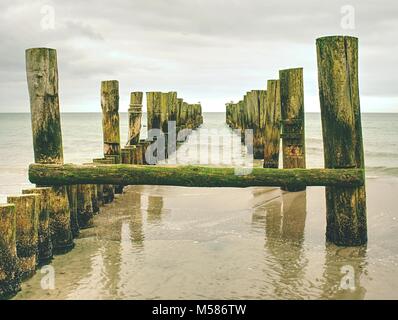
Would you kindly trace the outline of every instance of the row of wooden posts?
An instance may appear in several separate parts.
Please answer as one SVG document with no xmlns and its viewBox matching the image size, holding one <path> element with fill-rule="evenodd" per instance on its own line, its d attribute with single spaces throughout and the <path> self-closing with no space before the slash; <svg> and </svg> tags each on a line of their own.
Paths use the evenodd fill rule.
<svg viewBox="0 0 398 320">
<path fill-rule="evenodd" d="M 35 188 L 24 189 L 21 195 L 9 196 L 7 200 L 8 204 L 0 204 L 0 298 L 10 297 L 20 290 L 21 281 L 32 276 L 38 267 L 51 261 L 53 254 L 66 253 L 74 247 L 74 240 L 79 234 L 80 229 L 93 228 L 93 217 L 100 212 L 100 207 L 113 201 L 116 194 L 123 192 L 123 185 L 101 184 L 74 184 L 58 186 L 38 184 Z M 35 48 L 26 50 L 26 63 L 32 120 L 33 141 L 35 162 L 43 164 L 64 164 L 59 106 L 57 57 L 55 49 Z M 121 149 L 119 119 L 119 81 L 103 81 L 101 85 L 101 105 L 103 117 L 103 144 L 104 158 L 93 159 L 93 165 L 128 164 L 147 165 L 145 153 L 152 140 L 168 135 L 167 131 L 157 132 L 149 138 L 140 140 L 143 92 L 132 92 L 130 106 L 128 111 L 129 127 L 127 144 Z M 167 129 L 169 121 L 174 121 L 178 131 L 185 129 L 195 129 L 203 123 L 201 104 L 189 104 L 178 97 L 176 92 L 163 93 L 159 92 L 148 92 L 147 97 L 148 118 L 147 129 Z"/>
<path fill-rule="evenodd" d="M 302 71 L 298 69 L 282 72 L 279 79 L 280 95 L 277 94 L 277 80 L 267 91 L 267 99 L 261 103 L 271 107 L 271 112 L 260 112 L 255 101 L 261 94 L 248 94 L 236 113 L 236 107 L 229 108 L 227 119 L 231 126 L 255 130 L 254 134 L 261 142 L 257 144 L 257 155 L 268 148 L 268 140 L 277 143 L 278 138 L 268 138 L 277 133 L 282 122 L 282 136 L 292 164 L 290 169 L 276 170 L 275 151 L 270 152 L 273 156 L 265 162 L 266 168 L 256 168 L 248 175 L 236 177 L 234 168 L 219 168 L 191 166 L 143 166 L 129 164 L 145 160 L 141 156 L 145 142 L 130 133 L 128 145 L 121 150 L 118 109 L 119 96 L 117 81 L 107 81 L 102 84 L 101 104 L 103 109 L 104 145 L 104 158 L 95 160 L 93 164 L 77 166 L 64 164 L 59 108 L 57 63 L 55 49 L 27 49 L 26 60 L 31 110 L 35 164 L 30 166 L 29 179 L 39 187 L 31 192 L 40 196 L 26 196 L 8 200 L 14 204 L 1 206 L 0 219 L 0 294 L 14 292 L 19 285 L 20 269 L 25 262 L 32 267 L 33 255 L 40 240 L 40 228 L 44 229 L 46 215 L 49 226 L 51 243 L 56 250 L 67 250 L 73 247 L 72 220 L 67 190 L 78 187 L 94 191 L 93 185 L 102 185 L 103 194 L 111 198 L 112 188 L 106 185 L 115 185 L 115 192 L 121 192 L 122 186 L 131 184 L 174 185 L 203 187 L 222 186 L 234 187 L 261 186 L 283 186 L 290 190 L 299 190 L 309 185 L 326 185 L 327 216 L 326 240 L 341 246 L 362 245 L 367 242 L 366 199 L 364 180 L 364 161 L 358 85 L 358 39 L 351 37 L 336 36 L 317 39 L 319 89 L 322 120 L 325 162 L 325 169 L 303 169 L 297 163 L 304 160 L 304 134 L 302 80 Z M 147 97 L 148 109 L 148 129 L 165 129 L 166 140 L 170 140 L 165 122 L 177 114 L 176 124 L 183 128 L 193 128 L 201 123 L 201 108 L 177 103 L 169 103 L 164 101 L 175 101 L 175 94 L 149 93 Z M 25 215 L 23 209 L 17 209 L 19 199 L 33 199 L 40 197 L 42 203 L 50 203 L 46 214 L 37 214 L 36 208 Z M 138 120 L 139 94 L 134 94 L 129 120 L 133 123 Z M 88 225 L 92 222 L 92 214 L 81 215 L 77 222 Z M 82 197 L 89 203 L 95 193 L 86 191 Z M 280 96 L 281 123 L 277 121 L 277 101 Z M 40 188 L 49 186 L 51 195 L 42 195 Z M 23 214 L 30 223 L 28 228 L 21 219 Z M 266 135 L 256 133 L 256 128 L 265 130 Z M 137 133 L 138 129 L 131 125 L 131 131 Z M 265 123 L 260 124 L 261 113 Z M 179 111 L 174 112 L 175 105 Z M 241 114 L 247 115 L 240 119 Z"/>
<path fill-rule="evenodd" d="M 247 92 L 243 99 L 237 103 L 227 103 L 226 108 L 226 122 L 232 129 L 239 129 L 243 142 L 247 131 L 252 129 L 253 141 L 253 153 L 255 158 L 264 159 L 263 168 L 279 168 L 279 160 L 280 141 L 282 137 L 283 169 L 306 168 L 303 70 L 303 68 L 279 70 L 279 79 L 267 81 L 267 90 L 256 90 Z M 319 95 L 320 100 L 325 168 L 341 170 L 339 175 L 344 176 L 343 169 L 360 169 L 364 172 L 364 156 L 361 121 L 358 72 L 358 38 L 342 36 L 320 37 L 316 42 L 318 69 Z M 326 186 L 327 225 L 326 236 L 328 241 L 340 245 L 361 245 L 367 243 L 366 195 L 364 183 L 356 187 Z M 298 191 L 306 188 L 288 187 L 284 190 Z"/>
<path fill-rule="evenodd" d="M 249 129 L 251 138 L 250 145 L 253 150 L 253 155 L 255 159 L 264 159 L 263 168 L 279 168 L 279 163 L 280 141 L 282 136 L 283 164 L 283 169 L 300 168 L 306 168 L 305 147 L 305 132 L 303 72 L 302 68 L 280 70 L 278 80 L 267 80 L 267 90 L 253 90 L 246 93 L 243 98 L 237 103 L 226 103 L 226 122 L 232 129 L 238 129 L 244 144 Z M 296 189 L 285 189 L 289 191 L 301 191 Z"/>
</svg>

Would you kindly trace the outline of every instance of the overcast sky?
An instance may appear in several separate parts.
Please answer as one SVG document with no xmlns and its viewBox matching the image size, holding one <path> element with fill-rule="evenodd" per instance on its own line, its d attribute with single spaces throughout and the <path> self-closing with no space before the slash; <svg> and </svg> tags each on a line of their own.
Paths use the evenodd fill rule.
<svg viewBox="0 0 398 320">
<path fill-rule="evenodd" d="M 359 36 L 360 44 L 360 87 L 362 112 L 398 112 L 398 2 L 394 0 L 371 1 L 267 0 L 101 0 L 76 1 L 39 0 L 1 0 L 0 15 L 1 58 L 0 63 L 0 112 L 29 112 L 29 106 L 25 69 L 25 49 L 32 47 L 49 47 L 57 49 L 59 69 L 61 112 L 87 112 L 100 111 L 99 87 L 102 80 L 118 79 L 120 83 L 120 111 L 127 111 L 130 91 L 177 91 L 179 96 L 192 103 L 200 101 L 205 111 L 224 111 L 226 102 L 240 99 L 247 90 L 265 88 L 267 79 L 277 78 L 279 69 L 294 67 L 304 67 L 306 111 L 319 111 L 315 41 L 318 36 L 339 34 Z"/>
</svg>

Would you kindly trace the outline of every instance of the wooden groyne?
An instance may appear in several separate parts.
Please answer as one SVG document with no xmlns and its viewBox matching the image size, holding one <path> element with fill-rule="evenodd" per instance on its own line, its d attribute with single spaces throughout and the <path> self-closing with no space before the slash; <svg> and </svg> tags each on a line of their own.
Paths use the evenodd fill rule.
<svg viewBox="0 0 398 320">
<path fill-rule="evenodd" d="M 20 289 L 21 281 L 32 276 L 38 267 L 51 261 L 53 255 L 66 253 L 74 247 L 74 238 L 78 237 L 81 229 L 92 228 L 94 224 L 94 216 L 100 213 L 101 207 L 112 202 L 117 194 L 123 192 L 123 187 L 130 183 L 118 182 L 90 181 L 83 182 L 57 184 L 47 183 L 39 183 L 33 188 L 22 190 L 22 194 L 7 197 L 8 204 L 0 204 L 0 298 L 7 298 L 17 293 Z M 149 113 L 148 126 L 156 131 L 156 136 L 145 139 L 140 138 L 142 114 L 143 92 L 132 92 L 130 97 L 129 116 L 129 128 L 126 146 L 121 147 L 119 107 L 119 83 L 116 79 L 101 82 L 101 100 L 103 139 L 103 158 L 93 159 L 92 163 L 81 164 L 87 169 L 92 166 L 109 167 L 121 165 L 148 165 L 147 151 L 154 141 L 164 139 L 170 147 L 168 151 L 176 152 L 177 134 L 170 135 L 169 128 L 178 127 L 178 132 L 188 129 L 183 136 L 184 140 L 193 129 L 198 128 L 203 122 L 201 104 L 189 104 L 178 98 L 176 92 L 161 93 L 154 106 L 158 113 L 153 117 L 153 100 L 147 99 Z M 45 48 L 35 48 L 26 50 L 26 66 L 31 112 L 34 158 L 36 164 L 54 164 L 63 165 L 63 151 L 58 89 L 58 71 L 56 50 Z"/>
<path fill-rule="evenodd" d="M 72 249 L 80 229 L 93 227 L 93 216 L 101 213 L 101 207 L 113 201 L 116 195 L 123 192 L 123 186 L 138 184 L 198 187 L 229 187 L 278 186 L 288 191 L 304 190 L 308 186 L 326 186 L 327 221 L 326 240 L 340 246 L 356 246 L 367 243 L 366 203 L 364 161 L 358 83 L 358 39 L 350 37 L 337 36 L 318 39 L 316 43 L 318 59 L 319 85 L 325 157 L 325 169 L 306 169 L 303 72 L 301 68 L 281 70 L 278 79 L 268 81 L 266 90 L 253 90 L 246 93 L 240 102 L 226 104 L 226 122 L 231 128 L 240 129 L 242 142 L 251 131 L 254 157 L 264 159 L 263 167 L 255 168 L 246 175 L 235 175 L 235 168 L 153 165 L 175 154 L 177 142 L 183 142 L 192 130 L 198 128 L 203 122 L 201 104 L 188 104 L 174 92 L 146 92 L 148 137 L 144 139 L 140 136 L 143 92 L 132 92 L 130 96 L 128 137 L 125 146 L 121 145 L 119 123 L 119 83 L 115 80 L 101 82 L 101 106 L 103 118 L 103 157 L 82 165 L 64 164 L 60 113 L 59 108 L 57 55 L 55 49 L 39 48 L 26 50 L 26 68 L 30 100 L 35 164 L 29 166 L 29 180 L 36 184 L 35 188 L 24 190 L 22 195 L 9 196 L 7 204 L 0 205 L 0 297 L 10 297 L 20 289 L 21 280 L 31 276 L 40 264 L 47 263 L 54 254 L 65 253 Z M 279 150 L 282 137 L 283 169 L 279 169 Z"/>
<path fill-rule="evenodd" d="M 325 168 L 339 170 L 342 176 L 344 169 L 359 169 L 364 170 L 364 156 L 362 136 L 358 78 L 358 39 L 353 37 L 337 36 L 318 38 L 316 42 L 318 67 L 319 90 L 321 113 L 325 164 Z M 279 80 L 268 80 L 265 107 L 265 133 L 263 137 L 263 168 L 279 168 L 279 152 L 280 138 L 282 138 L 283 164 L 283 169 L 306 168 L 304 103 L 303 68 L 279 70 Z M 365 183 L 355 186 L 326 186 L 327 227 L 326 239 L 335 244 L 344 246 L 361 245 L 367 243 L 366 200 Z M 257 91 L 249 91 L 239 103 L 226 103 L 226 122 L 232 129 L 240 129 L 243 133 L 247 130 L 253 130 L 253 142 L 254 156 L 261 152 L 255 151 L 260 145 L 255 133 L 258 127 L 257 121 L 263 122 L 262 109 L 264 108 L 260 98 L 256 101 L 259 112 L 253 113 L 252 101 L 251 96 Z M 292 191 L 305 190 L 305 184 L 280 186 L 283 190 Z"/>
</svg>

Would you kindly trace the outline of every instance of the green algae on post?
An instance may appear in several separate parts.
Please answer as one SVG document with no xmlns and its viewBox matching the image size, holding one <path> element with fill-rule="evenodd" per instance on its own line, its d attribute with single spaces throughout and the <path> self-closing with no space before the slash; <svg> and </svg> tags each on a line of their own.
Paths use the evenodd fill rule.
<svg viewBox="0 0 398 320">
<path fill-rule="evenodd" d="M 14 296 L 20 289 L 21 280 L 20 275 L 20 271 L 17 258 L 16 239 L 16 221 L 15 204 L 0 204 L 0 299 L 5 299 Z"/>
<path fill-rule="evenodd" d="M 40 194 L 25 194 L 27 195 L 9 196 L 7 198 L 7 202 L 15 205 L 16 219 L 16 243 L 18 262 L 22 278 L 25 279 L 34 275 L 38 263 L 37 259 L 38 251 L 39 217 L 40 211 Z"/>
<path fill-rule="evenodd" d="M 280 170 L 276 169 L 254 168 L 250 174 L 240 176 L 235 174 L 235 168 L 198 166 L 165 166 L 117 165 L 48 165 L 32 164 L 29 168 L 29 178 L 31 182 L 42 182 L 56 184 L 103 183 L 131 185 L 168 185 L 198 187 L 240 187 L 263 186 L 282 186 L 287 185 L 293 188 L 302 188 L 306 186 L 329 186 L 352 187 L 364 185 L 364 170 L 360 169 L 288 169 Z"/>
<path fill-rule="evenodd" d="M 130 98 L 130 106 L 128 111 L 129 121 L 128 141 L 127 145 L 134 145 L 138 143 L 140 138 L 141 125 L 142 113 L 142 108 L 143 92 L 132 92 Z"/>
<path fill-rule="evenodd" d="M 279 166 L 280 135 L 280 128 L 281 114 L 280 91 L 280 80 L 268 80 L 267 85 L 267 98 L 265 116 L 265 124 L 264 147 L 264 161 L 263 168 L 278 168 Z"/>
<path fill-rule="evenodd" d="M 319 90 L 323 135 L 325 167 L 338 169 L 351 168 L 364 169 L 364 157 L 361 122 L 358 76 L 358 38 L 343 36 L 332 36 L 317 39 L 316 44 L 317 49 Z M 367 244 L 366 192 L 365 185 L 341 188 L 326 187 L 327 223 L 326 239 L 334 244 L 344 246 L 355 246 Z"/>
<path fill-rule="evenodd" d="M 40 211 L 39 215 L 38 244 L 38 255 L 39 263 L 42 264 L 48 263 L 52 259 L 53 255 L 53 248 L 51 239 L 50 224 L 50 211 L 49 207 L 50 203 L 50 198 L 53 190 L 49 187 L 43 187 L 37 188 L 26 189 L 21 192 L 24 194 L 40 194 Z M 67 187 L 70 188 L 71 186 Z"/>
<path fill-rule="evenodd" d="M 303 69 L 301 68 L 296 68 L 292 69 L 279 70 L 280 86 L 281 112 L 282 122 L 282 138 L 283 160 L 283 169 L 300 168 L 306 168 L 305 145 L 305 136 L 304 101 Z M 304 189 L 293 188 L 285 186 L 281 189 L 288 191 L 300 191 Z"/>
</svg>

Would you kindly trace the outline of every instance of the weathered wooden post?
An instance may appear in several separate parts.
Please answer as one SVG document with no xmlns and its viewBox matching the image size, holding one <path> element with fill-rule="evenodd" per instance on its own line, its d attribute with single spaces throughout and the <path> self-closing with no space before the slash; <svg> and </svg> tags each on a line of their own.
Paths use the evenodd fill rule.
<svg viewBox="0 0 398 320">
<path fill-rule="evenodd" d="M 280 70 L 279 74 L 280 78 L 281 113 L 282 121 L 282 138 L 283 160 L 283 169 L 296 168 L 305 168 L 306 164 L 305 151 L 304 100 L 303 73 L 303 68 L 295 68 L 293 69 Z M 288 191 L 298 191 L 305 190 L 305 187 L 299 188 L 285 186 L 281 189 Z"/>
<path fill-rule="evenodd" d="M 16 245 L 16 221 L 15 204 L 0 204 L 0 298 L 9 298 L 16 294 L 20 289 L 20 283 L 21 283 L 19 266 L 18 265 Z"/>
<path fill-rule="evenodd" d="M 129 128 L 128 145 L 134 145 L 138 143 L 140 138 L 141 124 L 142 112 L 142 108 L 143 92 L 132 92 L 130 99 L 130 107 L 128 111 L 129 119 Z"/>
<path fill-rule="evenodd" d="M 160 110 L 161 111 L 160 116 L 160 124 L 161 134 L 163 135 L 164 141 L 164 149 L 165 147 L 164 153 L 164 157 L 168 159 L 168 122 L 169 114 L 168 116 L 169 105 L 168 107 L 169 101 L 169 94 L 167 93 L 161 93 L 161 97 Z M 160 156 L 159 160 L 163 160 L 162 156 L 161 158 Z M 162 152 L 157 154 L 159 155 L 163 154 Z"/>
<path fill-rule="evenodd" d="M 63 152 L 58 90 L 58 78 L 57 57 L 56 50 L 45 48 L 34 48 L 26 50 L 26 67 L 28 87 L 29 91 L 33 138 L 34 155 L 36 163 L 45 164 L 63 164 Z M 67 195 L 67 191 L 65 186 L 53 187 L 53 195 L 50 205 L 50 225 L 53 244 L 53 248 L 55 252 L 65 252 L 73 248 L 73 238 L 70 225 L 70 213 Z"/>
<path fill-rule="evenodd" d="M 15 205 L 16 219 L 16 241 L 17 253 L 22 279 L 30 278 L 35 272 L 37 264 L 39 224 L 40 204 L 40 195 L 36 194 L 25 194 L 27 195 L 9 196 L 7 198 L 7 202 Z"/>
<path fill-rule="evenodd" d="M 72 233 L 74 238 L 78 237 L 80 232 L 80 227 L 78 221 L 78 204 L 77 206 L 78 200 L 78 185 L 68 185 L 67 188 L 68 197 L 70 210 L 71 217 L 70 222 L 71 220 L 71 227 Z"/>
<path fill-rule="evenodd" d="M 147 127 L 148 131 L 152 129 L 161 129 L 161 92 L 148 92 L 146 93 L 147 99 Z"/>
<path fill-rule="evenodd" d="M 114 199 L 114 188 L 112 185 L 108 184 L 103 184 L 102 187 L 103 196 L 103 200 L 104 204 L 106 204 L 111 203 Z M 112 164 L 112 160 L 104 159 L 106 158 L 103 158 L 99 159 L 93 159 L 93 163 L 96 164 Z"/>
<path fill-rule="evenodd" d="M 120 133 L 120 128 L 119 123 L 120 119 L 119 114 L 119 83 L 117 80 L 101 81 L 101 105 L 103 117 L 102 124 L 103 124 L 104 158 L 113 159 L 114 164 L 121 163 Z M 115 193 L 123 193 L 123 186 L 115 186 Z"/>
<path fill-rule="evenodd" d="M 53 255 L 53 249 L 51 240 L 50 223 L 50 200 L 52 196 L 52 189 L 49 187 L 44 187 L 40 188 L 36 188 L 26 189 L 21 192 L 24 194 L 40 194 L 40 211 L 39 216 L 38 239 L 38 257 L 39 263 L 43 264 L 47 263 L 52 259 Z M 71 212 L 71 224 L 72 222 L 72 210 Z"/>
<path fill-rule="evenodd" d="M 130 149 L 124 148 L 122 148 L 121 151 L 121 163 L 124 164 L 130 164 L 131 162 L 131 153 Z"/>
<path fill-rule="evenodd" d="M 181 120 L 183 105 L 183 100 L 182 98 L 178 98 L 177 101 L 177 108 L 176 125 L 177 135 L 178 137 L 178 133 L 182 128 L 181 129 L 182 124 Z"/>
<path fill-rule="evenodd" d="M 97 185 L 95 184 L 90 184 L 91 191 L 91 195 L 93 211 L 94 214 L 98 214 L 100 212 L 100 208 L 98 198 L 98 192 Z"/>
<path fill-rule="evenodd" d="M 316 44 L 317 48 L 319 89 L 323 134 L 325 168 L 364 168 L 364 156 L 362 134 L 359 91 L 358 68 L 358 38 L 343 36 L 331 36 L 317 39 Z M 327 223 L 326 237 L 328 241 L 340 246 L 356 246 L 366 244 L 367 240 L 366 195 L 365 186 L 358 187 L 326 187 Z"/>
<path fill-rule="evenodd" d="M 268 80 L 267 85 L 267 98 L 265 114 L 265 125 L 264 148 L 264 161 L 263 168 L 278 168 L 279 166 L 280 133 L 281 110 L 280 95 L 280 84 L 279 80 Z"/>
<path fill-rule="evenodd" d="M 94 212 L 92 202 L 92 189 L 90 184 L 80 184 L 77 188 L 77 211 L 78 223 L 81 229 L 85 229 L 90 228 L 94 226 L 93 222 L 93 218 Z"/>
<path fill-rule="evenodd" d="M 120 156 L 120 139 L 119 116 L 119 83 L 115 79 L 110 81 L 102 81 L 101 86 L 101 105 L 103 117 L 102 122 L 103 126 L 104 155 L 116 155 Z"/>
</svg>

